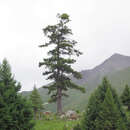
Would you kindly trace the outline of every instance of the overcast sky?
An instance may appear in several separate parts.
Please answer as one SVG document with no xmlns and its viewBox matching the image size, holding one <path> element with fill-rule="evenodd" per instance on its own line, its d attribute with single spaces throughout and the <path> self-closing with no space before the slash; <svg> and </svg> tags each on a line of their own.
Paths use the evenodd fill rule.
<svg viewBox="0 0 130 130">
<path fill-rule="evenodd" d="M 31 90 L 35 82 L 38 88 L 39 87 L 44 84 L 48 83 L 42 75 L 42 69 L 38 69 L 38 64 L 41 59 L 46 56 L 46 49 L 42 49 L 37 46 L 44 43 L 44 37 L 42 29 L 48 25 L 56 23 L 56 13 L 68 13 L 72 21 L 71 22 L 70 26 L 72 29 L 74 35 L 74 39 L 78 41 L 78 47 L 84 54 L 79 58 L 74 66 L 78 71 L 92 68 L 102 62 L 113 54 L 115 53 L 119 53 L 130 56 L 130 0 L 0 0 L 0 62 L 6 57 L 10 63 L 14 74 L 16 79 L 21 82 L 22 86 L 22 90 Z"/>
</svg>

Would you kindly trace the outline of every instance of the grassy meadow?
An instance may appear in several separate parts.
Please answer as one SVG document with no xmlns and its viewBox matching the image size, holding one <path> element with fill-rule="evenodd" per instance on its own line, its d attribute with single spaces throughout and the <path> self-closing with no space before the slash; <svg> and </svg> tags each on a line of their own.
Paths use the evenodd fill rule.
<svg viewBox="0 0 130 130">
<path fill-rule="evenodd" d="M 83 112 L 81 115 L 81 113 L 79 114 L 80 116 L 79 120 L 73 120 L 61 119 L 57 116 L 54 114 L 50 116 L 45 116 L 40 120 L 35 120 L 35 130 L 73 130 L 74 126 L 75 126 L 80 123 L 81 119 L 83 115 Z M 126 107 L 122 107 L 124 108 L 124 111 L 126 111 L 126 114 L 129 120 L 130 120 L 130 112 L 126 110 Z"/>
<path fill-rule="evenodd" d="M 35 130 L 70 130 L 80 121 L 70 121 L 57 119 L 51 120 L 47 120 L 49 121 L 42 119 L 44 120 L 37 120 L 35 126 Z"/>
</svg>

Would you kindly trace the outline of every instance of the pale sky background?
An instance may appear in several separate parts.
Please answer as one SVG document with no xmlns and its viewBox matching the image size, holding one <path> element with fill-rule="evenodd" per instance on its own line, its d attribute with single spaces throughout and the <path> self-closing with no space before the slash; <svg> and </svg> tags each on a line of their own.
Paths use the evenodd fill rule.
<svg viewBox="0 0 130 130">
<path fill-rule="evenodd" d="M 85 54 L 81 55 L 74 66 L 78 71 L 86 69 L 90 69 L 94 67 L 102 62 L 113 54 L 118 53 L 130 56 L 130 0 L 0 0 L 0 63 L 5 56 L 11 65 L 12 71 L 15 75 L 16 79 L 21 82 L 22 86 L 22 90 L 32 90 L 34 83 L 39 87 L 44 84 L 48 83 L 42 75 L 43 70 L 38 68 L 38 64 L 41 59 L 46 56 L 46 49 L 42 49 L 37 46 L 45 42 L 44 35 L 42 29 L 48 25 L 55 24 L 57 20 L 55 15 L 58 13 L 68 13 L 72 21 L 70 25 L 74 34 L 74 39 L 78 41 L 78 48 Z"/>
</svg>

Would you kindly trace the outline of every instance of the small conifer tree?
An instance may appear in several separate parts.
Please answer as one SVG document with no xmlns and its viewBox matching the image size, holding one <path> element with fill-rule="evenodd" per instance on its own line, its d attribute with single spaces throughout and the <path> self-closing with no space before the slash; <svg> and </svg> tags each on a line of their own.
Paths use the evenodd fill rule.
<svg viewBox="0 0 130 130">
<path fill-rule="evenodd" d="M 126 85 L 121 96 L 121 100 L 123 104 L 123 105 L 127 106 L 129 111 L 130 111 L 130 87 L 127 85 Z"/>
<path fill-rule="evenodd" d="M 35 119 L 37 119 L 37 115 L 39 115 L 40 118 L 40 113 L 43 109 L 43 103 L 39 93 L 35 85 L 34 88 L 30 96 L 30 98 L 32 105 L 34 113 Z"/>
<path fill-rule="evenodd" d="M 123 127 L 123 130 L 127 130 L 126 129 L 124 122 L 122 120 L 121 114 L 118 108 L 116 103 L 115 102 L 111 91 L 109 87 L 106 92 L 104 101 L 101 105 L 101 109 L 98 115 L 100 115 L 96 118 L 95 123 L 96 121 L 96 130 L 122 130 Z"/>
<path fill-rule="evenodd" d="M 101 85 L 96 89 L 94 93 L 93 92 L 89 100 L 84 117 L 81 124 L 82 128 L 82 130 L 98 130 L 100 129 L 96 126 L 101 123 L 98 121 L 101 117 L 100 118 L 102 111 L 103 107 L 103 103 L 104 105 L 107 104 L 103 102 L 111 102 L 106 100 L 108 100 L 108 98 L 106 98 L 106 93 L 107 93 L 108 89 L 110 89 L 108 90 L 112 92 L 109 92 L 107 95 L 112 96 L 110 100 L 114 100 L 112 101 L 114 105 L 114 109 L 118 108 L 118 112 L 120 116 L 120 121 L 123 122 L 119 124 L 123 124 L 122 127 L 127 124 L 127 119 L 125 114 L 123 110 L 119 99 L 117 95 L 115 90 L 111 87 L 111 85 L 107 79 L 106 76 L 103 80 Z M 109 94 L 109 93 L 112 93 L 110 95 Z M 105 111 L 104 109 L 103 111 Z M 109 112 L 109 109 L 108 110 Z"/>
<path fill-rule="evenodd" d="M 0 130 L 32 130 L 34 125 L 32 122 L 33 116 L 31 104 L 18 93 L 21 87 L 20 83 L 17 83 L 16 79 L 15 81 L 13 75 L 12 77 L 11 68 L 7 60 L 5 58 L 0 66 Z"/>
</svg>

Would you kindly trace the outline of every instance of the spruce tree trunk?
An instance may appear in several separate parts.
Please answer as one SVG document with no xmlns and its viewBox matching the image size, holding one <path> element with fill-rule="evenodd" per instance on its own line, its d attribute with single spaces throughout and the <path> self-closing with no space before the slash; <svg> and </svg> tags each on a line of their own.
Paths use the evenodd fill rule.
<svg viewBox="0 0 130 130">
<path fill-rule="evenodd" d="M 37 111 L 34 111 L 34 117 L 36 121 L 37 119 Z"/>
<path fill-rule="evenodd" d="M 130 110 L 130 105 L 128 105 L 128 110 Z"/>
<path fill-rule="evenodd" d="M 57 112 L 59 115 L 62 114 L 62 92 L 61 88 L 58 88 L 57 90 L 58 94 L 57 99 Z"/>
</svg>

